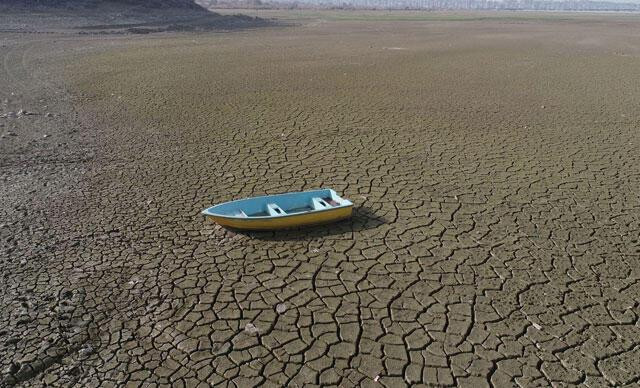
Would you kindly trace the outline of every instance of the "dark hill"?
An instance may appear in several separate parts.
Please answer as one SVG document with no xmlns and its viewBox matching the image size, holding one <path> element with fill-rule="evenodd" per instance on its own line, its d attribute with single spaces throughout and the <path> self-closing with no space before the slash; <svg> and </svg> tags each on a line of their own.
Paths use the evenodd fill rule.
<svg viewBox="0 0 640 388">
<path fill-rule="evenodd" d="M 80 9 L 95 8 L 105 6 L 118 6 L 133 7 L 143 9 L 175 9 L 199 11 L 206 11 L 192 0 L 1 0 L 4 5 L 21 7 L 26 8 L 30 7 L 45 8 L 62 8 L 71 9 L 76 8 Z"/>
<path fill-rule="evenodd" d="M 31 32 L 63 32 L 99 34 L 116 34 L 131 33 L 142 34 L 175 31 L 208 31 L 252 28 L 273 25 L 273 21 L 242 15 L 223 15 L 209 11 L 197 4 L 192 0 L 0 0 L 0 31 Z"/>
</svg>

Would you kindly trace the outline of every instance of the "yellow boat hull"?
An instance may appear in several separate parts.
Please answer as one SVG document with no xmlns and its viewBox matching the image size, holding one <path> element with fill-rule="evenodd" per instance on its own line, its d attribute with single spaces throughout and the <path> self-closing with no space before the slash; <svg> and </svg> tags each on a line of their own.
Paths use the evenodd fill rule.
<svg viewBox="0 0 640 388">
<path fill-rule="evenodd" d="M 334 209 L 276 217 L 258 218 L 235 218 L 213 215 L 208 215 L 208 218 L 220 225 L 225 227 L 242 230 L 272 230 L 289 229 L 307 226 L 329 223 L 349 218 L 352 216 L 352 206 L 347 206 Z"/>
</svg>

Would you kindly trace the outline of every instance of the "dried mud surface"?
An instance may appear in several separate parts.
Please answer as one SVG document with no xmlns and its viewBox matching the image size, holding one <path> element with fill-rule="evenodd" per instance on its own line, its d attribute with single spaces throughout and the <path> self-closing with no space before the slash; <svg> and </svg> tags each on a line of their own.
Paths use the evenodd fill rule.
<svg viewBox="0 0 640 388">
<path fill-rule="evenodd" d="M 190 386 L 423 385 L 495 386 L 634 385 L 640 381 L 639 269 L 640 243 L 640 110 L 640 24 L 612 16 L 560 19 L 543 16 L 529 20 L 500 19 L 448 21 L 320 20 L 293 27 L 218 34 L 119 37 L 0 34 L 2 61 L 0 115 L 24 109 L 35 114 L 0 117 L 0 206 L 1 226 L 0 377 L 3 385 L 37 386 L 160 385 Z M 207 205 L 240 197 L 324 186 L 336 189 L 358 205 L 352 221 L 300 231 L 237 234 L 208 223 L 197 213 Z"/>
</svg>

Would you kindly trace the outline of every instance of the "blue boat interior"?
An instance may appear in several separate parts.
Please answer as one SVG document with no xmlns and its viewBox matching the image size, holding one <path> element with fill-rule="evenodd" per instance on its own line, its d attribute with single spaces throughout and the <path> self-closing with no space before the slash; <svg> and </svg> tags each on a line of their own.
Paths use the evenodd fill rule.
<svg viewBox="0 0 640 388">
<path fill-rule="evenodd" d="M 312 191 L 281 194 L 243 199 L 224 203 L 205 209 L 204 214 L 238 218 L 273 217 L 292 215 L 317 211 L 329 210 L 335 208 L 351 206 L 351 202 L 338 196 L 334 190 L 326 189 Z"/>
</svg>

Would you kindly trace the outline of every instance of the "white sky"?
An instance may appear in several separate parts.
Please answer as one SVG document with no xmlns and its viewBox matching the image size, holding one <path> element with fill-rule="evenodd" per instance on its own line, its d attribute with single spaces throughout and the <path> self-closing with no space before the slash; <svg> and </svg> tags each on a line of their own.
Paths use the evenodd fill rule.
<svg viewBox="0 0 640 388">
<path fill-rule="evenodd" d="M 640 0 L 594 0 L 592 1 L 599 2 L 621 3 L 636 4 L 640 3 Z M 283 0 L 286 1 L 292 2 L 296 1 L 302 3 L 304 3 L 308 1 L 306 0 Z M 356 2 L 361 1 L 363 0 L 344 0 L 345 3 Z M 547 0 L 545 1 L 549 1 L 560 2 L 565 0 Z M 589 0 L 572 0 L 575 1 L 582 1 L 589 2 Z M 504 0 L 492 0 L 494 1 L 498 1 L 499 2 Z M 384 0 L 379 0 L 382 1 Z"/>
</svg>

